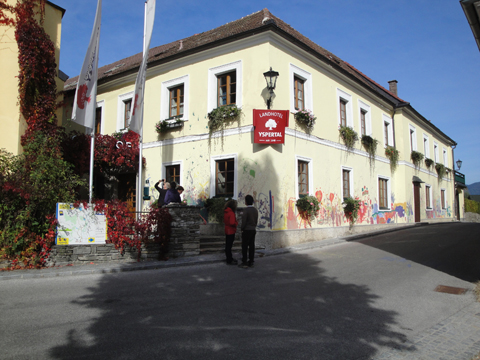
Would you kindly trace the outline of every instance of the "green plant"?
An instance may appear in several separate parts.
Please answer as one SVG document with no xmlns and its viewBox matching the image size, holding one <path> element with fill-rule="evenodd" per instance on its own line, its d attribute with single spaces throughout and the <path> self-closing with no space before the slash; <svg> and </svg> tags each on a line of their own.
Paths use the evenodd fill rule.
<svg viewBox="0 0 480 360">
<path fill-rule="evenodd" d="M 208 145 L 210 149 L 211 144 L 211 140 L 213 133 L 217 131 L 221 131 L 220 138 L 221 136 L 221 146 L 223 150 L 224 138 L 224 131 L 226 127 L 230 124 L 235 121 L 239 121 L 240 115 L 242 114 L 242 110 L 235 105 L 227 105 L 225 106 L 220 106 L 212 110 L 208 115 L 208 126 L 209 130 Z"/>
<path fill-rule="evenodd" d="M 225 205 L 227 201 L 231 200 L 231 198 L 219 197 L 212 197 L 214 198 L 209 198 L 205 200 L 205 202 L 204 207 L 208 210 L 208 214 L 209 218 L 216 222 L 221 224 L 223 223 L 224 209 Z"/>
<path fill-rule="evenodd" d="M 361 142 L 365 149 L 369 155 L 370 166 L 372 166 L 374 163 L 375 158 L 378 142 L 379 141 L 375 139 L 368 135 L 362 135 L 361 140 Z"/>
<path fill-rule="evenodd" d="M 309 110 L 300 110 L 295 113 L 294 117 L 296 121 L 300 126 L 304 127 L 306 132 L 310 134 L 315 124 L 316 118 L 313 113 Z"/>
<path fill-rule="evenodd" d="M 354 225 L 358 217 L 358 213 L 360 206 L 361 202 L 358 198 L 346 197 L 348 198 L 344 198 L 344 200 L 342 204 L 344 209 L 344 213 L 347 218 L 349 219 L 350 223 L 350 229 Z"/>
<path fill-rule="evenodd" d="M 444 165 L 436 162 L 435 169 L 438 175 L 440 181 L 441 181 L 446 174 L 446 169 Z"/>
<path fill-rule="evenodd" d="M 353 129 L 353 128 L 346 126 L 340 126 L 339 129 L 339 134 L 344 143 L 347 148 L 347 151 L 352 151 L 356 141 L 358 140 L 358 135 Z"/>
<path fill-rule="evenodd" d="M 417 167 L 417 170 L 420 166 L 421 162 L 424 158 L 424 155 L 421 153 L 416 151 L 412 151 L 411 154 L 411 159 L 416 169 Z"/>
<path fill-rule="evenodd" d="M 465 212 L 469 212 L 478 213 L 480 214 L 480 203 L 476 201 L 469 199 L 466 197 L 464 198 L 465 208 Z"/>
<path fill-rule="evenodd" d="M 157 133 L 160 134 L 165 133 L 169 128 L 176 127 L 174 126 L 183 123 L 183 121 L 180 117 L 176 117 L 173 119 L 165 120 L 161 120 L 156 123 L 155 128 Z M 175 120 L 173 121 L 168 121 L 170 120 Z"/>
<path fill-rule="evenodd" d="M 392 146 L 387 146 L 385 149 L 385 154 L 390 161 L 390 166 L 392 173 L 395 171 L 398 165 L 399 155 L 399 151 L 395 148 Z"/>
<path fill-rule="evenodd" d="M 433 167 L 434 161 L 432 159 L 426 158 L 425 159 L 425 164 L 427 168 L 427 169 L 431 169 L 432 165 Z"/>
<path fill-rule="evenodd" d="M 318 213 L 320 209 L 319 201 L 316 197 L 311 195 L 307 195 L 298 199 L 296 202 L 296 205 L 299 212 L 300 217 L 305 221 L 311 226 L 311 221 L 315 218 Z"/>
</svg>

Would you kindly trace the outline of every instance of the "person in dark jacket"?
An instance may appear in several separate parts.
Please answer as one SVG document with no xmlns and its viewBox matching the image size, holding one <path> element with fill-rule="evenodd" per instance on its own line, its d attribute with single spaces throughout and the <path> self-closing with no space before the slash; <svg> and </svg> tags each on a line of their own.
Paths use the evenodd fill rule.
<svg viewBox="0 0 480 360">
<path fill-rule="evenodd" d="M 255 241 L 256 229 L 258 222 L 258 210 L 253 206 L 254 200 L 251 195 L 246 195 L 245 200 L 245 204 L 248 206 L 243 210 L 242 219 L 242 223 L 241 227 L 242 235 L 242 263 L 239 265 L 244 268 L 249 267 L 253 267 L 254 265 Z M 248 264 L 247 261 L 247 253 L 248 255 Z"/>
<path fill-rule="evenodd" d="M 158 207 L 160 207 L 164 205 L 164 201 L 167 191 L 170 187 L 170 184 L 163 179 L 161 179 L 154 185 L 156 190 L 159 192 L 158 205 Z M 160 183 L 160 187 L 159 185 Z"/>
<path fill-rule="evenodd" d="M 236 212 L 237 204 L 236 200 L 230 200 L 225 204 L 224 211 L 224 220 L 226 240 L 225 246 L 226 262 L 227 264 L 232 265 L 238 264 L 238 261 L 232 257 L 232 248 L 235 237 L 235 234 L 237 229 L 238 223 L 235 212 Z"/>
<path fill-rule="evenodd" d="M 170 182 L 170 189 L 167 190 L 164 201 L 164 204 L 167 205 L 171 203 L 181 203 L 181 200 L 180 195 L 177 190 L 176 187 L 177 185 L 174 181 Z"/>
</svg>

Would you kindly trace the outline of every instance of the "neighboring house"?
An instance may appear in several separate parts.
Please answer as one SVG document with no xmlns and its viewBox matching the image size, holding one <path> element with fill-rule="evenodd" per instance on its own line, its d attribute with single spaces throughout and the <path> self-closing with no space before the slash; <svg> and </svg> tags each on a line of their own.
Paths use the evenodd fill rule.
<svg viewBox="0 0 480 360">
<path fill-rule="evenodd" d="M 18 76 L 19 72 L 18 55 L 18 48 L 15 36 L 15 27 L 0 25 L 0 55 L 1 63 L 0 82 L 2 89 L 2 95 L 0 98 L 0 122 L 2 129 L 0 133 L 0 147 L 15 155 L 21 154 L 22 150 L 20 142 L 20 138 L 25 132 L 27 125 L 20 111 L 18 100 Z M 57 89 L 62 90 L 67 76 L 59 70 L 58 66 L 60 56 L 61 26 L 62 18 L 66 10 L 46 0 L 44 22 L 43 26 L 46 32 L 50 37 L 55 47 L 55 56 L 58 76 L 56 80 Z M 6 0 L 7 5 L 15 5 L 18 0 Z M 60 123 L 62 113 L 60 110 L 57 114 Z M 62 101 L 64 97 L 60 95 L 57 101 Z"/>
<path fill-rule="evenodd" d="M 387 224 L 405 224 L 420 221 L 451 221 L 455 215 L 456 199 L 452 173 L 455 142 L 398 96 L 395 81 L 391 81 L 388 91 L 346 62 L 316 44 L 265 9 L 212 30 L 150 49 L 146 84 L 143 135 L 143 154 L 148 162 L 141 180 L 150 179 L 151 187 L 159 179 L 174 180 L 186 189 L 184 196 L 190 205 L 202 204 L 206 198 L 217 196 L 238 198 L 242 206 L 244 195 L 253 194 L 261 217 L 258 228 L 260 241 L 269 246 L 278 247 L 310 239 L 317 239 L 346 231 L 349 225 L 343 212 L 342 201 L 347 196 L 358 197 L 362 202 L 356 229 Z M 96 131 L 104 134 L 125 131 L 131 106 L 135 80 L 142 53 L 99 68 Z M 289 117 L 284 144 L 254 144 L 253 110 L 267 108 L 268 92 L 263 74 L 271 68 L 279 74 L 270 111 L 288 110 Z M 209 148 L 208 113 L 220 106 L 234 104 L 243 110 L 240 123 L 231 125 L 223 133 L 223 148 L 219 138 L 213 138 Z M 372 163 L 359 140 L 350 152 L 340 140 L 338 128 L 342 124 L 352 127 L 359 135 L 366 134 L 378 140 L 377 154 Z M 294 230 L 310 227 L 298 215 L 295 203 L 298 198 L 310 194 L 320 200 L 320 211 L 311 224 L 313 231 L 298 232 Z M 423 161 L 417 170 L 410 159 L 412 149 L 447 167 L 447 174 L 442 178 L 438 177 L 435 166 L 427 168 Z M 310 134 L 297 125 L 293 115 L 301 109 L 311 110 L 318 119 Z M 163 134 L 157 135 L 155 124 L 163 119 L 172 123 L 177 116 L 185 122 Z M 398 149 L 400 157 L 396 171 L 392 172 L 385 150 L 387 144 Z M 66 81 L 65 89 L 68 102 L 73 102 L 77 77 Z M 71 118 L 71 107 L 65 110 L 64 119 Z M 70 128 L 84 131 L 80 126 L 68 122 Z M 270 130 L 278 132 L 279 126 Z"/>
<path fill-rule="evenodd" d="M 460 3 L 466 16 L 476 42 L 480 51 L 480 0 L 460 0 Z"/>
</svg>

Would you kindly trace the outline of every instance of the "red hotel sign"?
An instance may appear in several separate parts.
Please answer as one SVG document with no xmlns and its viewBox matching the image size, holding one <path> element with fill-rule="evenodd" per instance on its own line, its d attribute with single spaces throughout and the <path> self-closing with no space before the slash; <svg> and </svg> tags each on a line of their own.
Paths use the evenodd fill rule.
<svg viewBox="0 0 480 360">
<path fill-rule="evenodd" d="M 289 115 L 289 110 L 258 110 L 254 109 L 253 112 L 254 138 L 254 143 L 263 144 L 269 144 L 284 143 L 285 133 L 285 129 L 288 125 Z"/>
</svg>

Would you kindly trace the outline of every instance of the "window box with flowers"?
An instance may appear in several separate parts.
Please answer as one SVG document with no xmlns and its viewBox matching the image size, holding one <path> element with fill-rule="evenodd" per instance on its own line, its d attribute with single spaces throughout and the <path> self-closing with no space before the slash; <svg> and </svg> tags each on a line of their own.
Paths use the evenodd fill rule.
<svg viewBox="0 0 480 360">
<path fill-rule="evenodd" d="M 177 117 L 173 117 L 168 119 L 162 120 L 156 123 L 155 128 L 157 133 L 160 134 L 164 133 L 173 128 L 177 128 L 185 126 L 184 125 L 184 120 L 181 119 L 181 115 Z"/>
<path fill-rule="evenodd" d="M 385 153 L 386 157 L 390 160 L 390 166 L 392 173 L 395 171 L 398 165 L 399 156 L 399 152 L 395 147 L 391 146 L 387 146 L 385 149 Z"/>
<path fill-rule="evenodd" d="M 358 140 L 358 136 L 357 132 L 353 130 L 354 129 L 348 126 L 339 126 L 339 135 L 342 140 L 347 148 L 347 151 L 352 151 L 356 141 Z"/>
<path fill-rule="evenodd" d="M 319 202 L 316 196 L 308 195 L 301 198 L 296 201 L 296 205 L 301 219 L 307 221 L 311 228 L 311 221 L 317 216 L 320 209 Z"/>
<path fill-rule="evenodd" d="M 242 111 L 241 109 L 234 104 L 230 105 L 220 106 L 212 110 L 208 115 L 208 126 L 209 130 L 208 145 L 210 149 L 211 143 L 211 139 L 214 132 L 220 131 L 221 142 L 221 146 L 223 150 L 224 138 L 224 131 L 228 125 L 235 121 L 239 122 Z"/>
<path fill-rule="evenodd" d="M 294 115 L 295 120 L 298 125 L 305 130 L 306 133 L 311 134 L 315 124 L 316 118 L 313 113 L 309 110 L 298 110 Z"/>
</svg>

